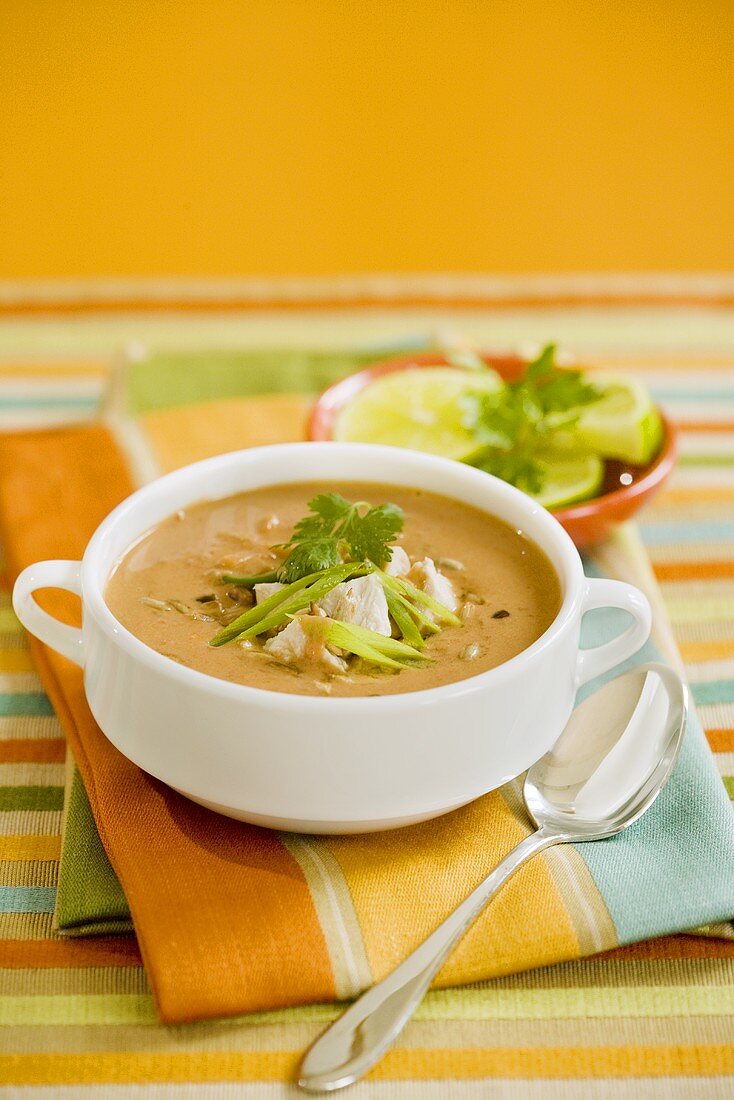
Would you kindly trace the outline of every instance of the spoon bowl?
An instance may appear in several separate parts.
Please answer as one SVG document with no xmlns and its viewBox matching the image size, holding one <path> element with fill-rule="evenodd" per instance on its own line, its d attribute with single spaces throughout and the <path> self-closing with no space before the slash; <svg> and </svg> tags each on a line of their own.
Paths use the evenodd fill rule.
<svg viewBox="0 0 734 1100">
<path fill-rule="evenodd" d="M 664 786 L 680 750 L 687 711 L 687 692 L 679 677 L 664 664 L 642 664 L 606 683 L 577 706 L 556 745 L 527 772 L 523 790 L 525 805 L 538 830 L 548 834 L 571 835 L 575 843 L 609 837 L 631 826 L 650 806 Z"/>
<path fill-rule="evenodd" d="M 503 860 L 412 954 L 385 978 L 360 996 L 314 1043 L 301 1064 L 298 1083 L 307 1092 L 326 1092 L 340 1089 L 360 1079 L 375 1064 L 404 1027 L 446 959 L 485 906 L 528 858 L 555 844 L 607 839 L 631 826 L 650 808 L 670 777 L 682 743 L 688 711 L 687 690 L 677 675 L 663 664 L 648 663 L 626 671 L 593 692 L 576 708 L 553 749 L 528 771 L 523 791 L 526 808 L 538 829 L 519 843 Z"/>
</svg>

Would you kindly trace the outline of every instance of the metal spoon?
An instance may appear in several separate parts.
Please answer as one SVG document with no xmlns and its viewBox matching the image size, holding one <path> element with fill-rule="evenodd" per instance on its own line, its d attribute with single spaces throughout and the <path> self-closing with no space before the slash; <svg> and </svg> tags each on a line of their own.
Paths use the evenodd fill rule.
<svg viewBox="0 0 734 1100">
<path fill-rule="evenodd" d="M 687 691 L 677 675 L 664 665 L 647 664 L 628 671 L 601 687 L 577 707 L 553 749 L 527 772 L 523 792 L 528 813 L 538 830 L 520 842 L 435 931 L 391 973 L 357 999 L 315 1042 L 301 1063 L 298 1084 L 307 1091 L 334 1091 L 357 1081 L 376 1063 L 406 1024 L 445 960 L 482 910 L 527 859 L 554 844 L 605 839 L 631 826 L 651 805 L 669 778 L 681 745 L 687 717 Z"/>
</svg>

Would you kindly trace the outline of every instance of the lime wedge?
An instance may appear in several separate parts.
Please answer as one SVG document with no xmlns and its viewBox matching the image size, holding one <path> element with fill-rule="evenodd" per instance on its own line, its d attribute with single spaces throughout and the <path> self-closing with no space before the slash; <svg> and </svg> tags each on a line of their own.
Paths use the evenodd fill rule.
<svg viewBox="0 0 734 1100">
<path fill-rule="evenodd" d="M 612 375 L 597 375 L 590 373 L 587 377 L 602 393 L 600 400 L 582 408 L 579 419 L 572 432 L 574 446 L 580 446 L 608 458 L 613 458 L 635 465 L 646 465 L 655 456 L 662 442 L 663 430 L 661 418 L 646 388 L 634 378 Z"/>
<path fill-rule="evenodd" d="M 456 368 L 431 367 L 427 368 L 409 368 L 378 377 L 355 396 L 337 415 L 333 437 L 340 441 L 380 443 L 422 451 L 460 460 L 477 444 L 463 423 L 463 411 L 460 398 L 472 391 L 495 391 L 503 386 L 501 378 L 491 370 L 476 373 Z"/>
<path fill-rule="evenodd" d="M 593 497 L 597 494 L 601 487 L 604 475 L 604 462 L 596 455 L 568 455 L 564 453 L 547 457 L 541 464 L 543 469 L 543 488 L 534 498 L 547 509 L 554 509 Z"/>
</svg>

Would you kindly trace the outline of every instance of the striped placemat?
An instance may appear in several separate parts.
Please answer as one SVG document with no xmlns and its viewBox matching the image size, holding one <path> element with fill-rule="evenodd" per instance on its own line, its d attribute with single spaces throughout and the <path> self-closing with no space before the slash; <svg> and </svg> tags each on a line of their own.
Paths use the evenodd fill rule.
<svg viewBox="0 0 734 1100">
<path fill-rule="evenodd" d="M 459 324 L 477 343 L 497 347 L 554 337 L 603 368 L 635 367 L 682 428 L 682 461 L 669 490 L 651 506 L 640 527 L 711 747 L 731 791 L 734 766 L 734 312 L 624 307 L 591 310 L 587 306 L 532 310 L 392 310 L 388 319 L 374 311 L 227 316 L 225 338 L 218 316 L 10 317 L 0 324 L 0 428 L 93 417 L 121 343 L 135 339 L 157 346 L 278 346 L 289 340 L 303 346 L 412 342 L 429 337 L 437 324 Z M 335 1012 L 330 1005 L 176 1028 L 158 1025 L 133 937 L 65 942 L 51 931 L 64 783 L 64 742 L 10 609 L 7 586 L 0 597 L 0 1039 L 0 1081 L 38 1095 L 252 1097 L 261 1100 L 293 1094 L 287 1081 L 301 1050 Z M 734 1074 L 734 941 L 683 935 L 464 989 L 432 993 L 376 1074 L 351 1094 L 372 1099 L 462 1100 L 466 1097 L 554 1098 L 639 1097 L 723 1097 L 731 1094 Z"/>
</svg>

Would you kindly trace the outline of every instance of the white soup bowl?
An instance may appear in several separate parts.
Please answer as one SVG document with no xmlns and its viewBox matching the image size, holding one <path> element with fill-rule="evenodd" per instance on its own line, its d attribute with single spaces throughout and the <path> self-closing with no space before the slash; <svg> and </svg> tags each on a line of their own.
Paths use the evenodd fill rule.
<svg viewBox="0 0 734 1100">
<path fill-rule="evenodd" d="M 570 716 L 578 687 L 632 655 L 647 639 L 652 617 L 644 594 L 626 583 L 585 578 L 578 552 L 558 522 L 528 496 L 494 477 L 459 463 L 402 449 L 359 444 L 297 443 L 238 451 L 202 461 L 160 478 L 130 496 L 107 517 L 92 537 L 81 562 L 45 561 L 27 568 L 18 578 L 13 597 L 17 616 L 31 633 L 84 669 L 85 693 L 94 718 L 110 741 L 135 764 L 191 799 L 218 812 L 259 825 L 303 832 L 338 833 L 384 829 L 429 819 L 467 803 L 520 774 L 550 749 Z M 337 485 L 364 480 L 426 490 L 458 500 L 502 519 L 534 541 L 547 554 L 561 582 L 562 605 L 552 625 L 529 648 L 500 666 L 445 686 L 379 697 L 318 697 L 280 693 L 227 682 L 188 668 L 151 649 L 121 625 L 105 604 L 105 584 L 118 561 L 139 538 L 173 513 L 203 499 L 217 499 L 256 488 L 293 482 L 332 481 Z M 593 649 L 579 650 L 579 635 L 583 613 L 598 607 L 623 608 L 633 619 L 624 633 Z M 35 589 L 64 588 L 81 595 L 83 615 L 82 630 L 62 624 L 42 610 L 33 598 Z"/>
</svg>

